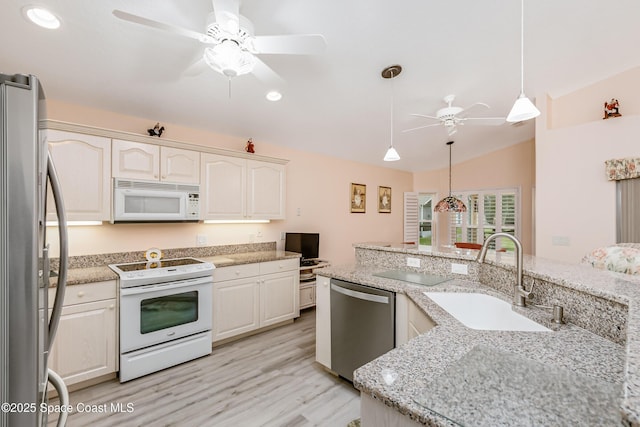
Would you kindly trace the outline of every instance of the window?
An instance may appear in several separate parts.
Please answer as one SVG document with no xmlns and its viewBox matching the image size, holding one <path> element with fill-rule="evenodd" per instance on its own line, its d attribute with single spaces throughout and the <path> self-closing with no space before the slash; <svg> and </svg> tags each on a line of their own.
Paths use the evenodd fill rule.
<svg viewBox="0 0 640 427">
<path fill-rule="evenodd" d="M 519 238 L 519 214 L 518 210 L 519 202 L 518 197 L 519 191 L 515 189 L 506 189 L 502 190 L 495 190 L 462 192 L 455 195 L 467 205 L 467 212 L 450 214 L 450 233 L 451 242 L 469 242 L 482 244 L 489 235 L 498 232 L 506 232 Z M 498 239 L 498 249 L 515 250 L 513 242 L 502 239 Z M 495 240 L 490 243 L 490 249 L 497 249 Z"/>
<path fill-rule="evenodd" d="M 616 223 L 617 229 L 617 234 L 616 239 L 617 243 L 628 243 L 626 242 L 636 243 L 640 242 L 640 178 L 618 180 L 616 183 L 617 199 L 617 219 Z"/>
<path fill-rule="evenodd" d="M 404 195 L 404 242 L 416 242 L 421 246 L 426 246 L 430 247 L 434 245 L 434 225 L 433 210 L 435 193 L 424 193 L 406 192 Z"/>
</svg>

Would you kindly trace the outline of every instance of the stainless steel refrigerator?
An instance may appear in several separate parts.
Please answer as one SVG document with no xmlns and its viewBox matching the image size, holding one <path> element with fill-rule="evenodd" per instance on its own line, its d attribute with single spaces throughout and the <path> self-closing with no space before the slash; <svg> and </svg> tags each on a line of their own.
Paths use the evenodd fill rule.
<svg viewBox="0 0 640 427">
<path fill-rule="evenodd" d="M 66 398 L 66 389 L 59 376 L 48 371 L 47 363 L 50 346 L 53 341 L 62 307 L 67 267 L 67 248 L 66 225 L 58 181 L 44 141 L 39 135 L 39 121 L 44 118 L 45 99 L 38 79 L 31 75 L 0 75 L 0 385 L 0 426 L 29 427 L 46 425 L 47 411 L 42 411 L 49 379 L 59 391 L 62 400 Z M 54 195 L 59 224 L 60 265 L 56 297 L 50 320 L 48 315 L 49 257 L 46 239 L 46 197 L 48 184 Z"/>
</svg>

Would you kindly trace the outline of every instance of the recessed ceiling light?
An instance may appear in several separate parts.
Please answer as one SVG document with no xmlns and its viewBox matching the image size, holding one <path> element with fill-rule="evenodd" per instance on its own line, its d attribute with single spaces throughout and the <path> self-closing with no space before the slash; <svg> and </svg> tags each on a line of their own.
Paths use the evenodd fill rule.
<svg viewBox="0 0 640 427">
<path fill-rule="evenodd" d="M 267 100 L 272 101 L 277 101 L 281 100 L 282 96 L 282 95 L 280 92 L 276 91 L 271 91 L 266 94 L 266 96 Z"/>
<path fill-rule="evenodd" d="M 23 9 L 24 15 L 32 22 L 41 27 L 48 29 L 56 29 L 60 27 L 60 20 L 51 12 L 43 8 L 35 6 L 28 6 Z"/>
</svg>

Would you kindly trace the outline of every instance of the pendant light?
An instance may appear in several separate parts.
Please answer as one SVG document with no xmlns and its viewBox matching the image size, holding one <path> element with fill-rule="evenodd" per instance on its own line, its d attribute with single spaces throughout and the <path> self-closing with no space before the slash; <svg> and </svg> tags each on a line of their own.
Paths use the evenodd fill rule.
<svg viewBox="0 0 640 427">
<path fill-rule="evenodd" d="M 391 84 L 391 124 L 390 145 L 384 157 L 383 161 L 395 161 L 400 160 L 400 157 L 393 145 L 393 138 L 394 134 L 393 127 L 394 108 L 393 95 L 393 84 Z M 386 79 L 393 79 L 401 73 L 402 69 L 401 65 L 393 65 L 384 69 L 381 73 L 382 77 Z"/>
<path fill-rule="evenodd" d="M 449 147 L 449 195 L 441 200 L 437 203 L 434 209 L 435 212 L 466 212 L 467 208 L 463 202 L 455 197 L 452 196 L 451 191 L 451 151 L 454 141 L 450 141 L 446 143 Z"/>
<path fill-rule="evenodd" d="M 524 92 L 524 0 L 521 0 L 521 91 L 510 112 L 506 119 L 507 122 L 518 122 L 528 120 L 536 117 L 540 115 L 540 111 L 535 106 L 526 96 Z"/>
</svg>

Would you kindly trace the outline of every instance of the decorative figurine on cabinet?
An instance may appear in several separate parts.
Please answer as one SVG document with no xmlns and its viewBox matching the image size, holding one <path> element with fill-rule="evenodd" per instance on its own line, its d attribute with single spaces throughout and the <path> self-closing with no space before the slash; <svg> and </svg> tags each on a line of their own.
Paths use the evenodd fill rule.
<svg viewBox="0 0 640 427">
<path fill-rule="evenodd" d="M 619 112 L 619 103 L 617 99 L 612 98 L 609 102 L 604 102 L 604 115 L 603 119 L 607 119 L 611 117 L 620 117 L 621 115 Z"/>
<path fill-rule="evenodd" d="M 254 143 L 252 142 L 252 138 L 249 138 L 249 139 L 246 144 L 245 151 L 249 153 L 255 153 L 254 147 Z"/>
<path fill-rule="evenodd" d="M 152 128 L 147 130 L 149 134 L 149 136 L 155 136 L 160 137 L 165 129 L 163 125 L 162 128 L 159 123 L 159 122 Z"/>
</svg>

